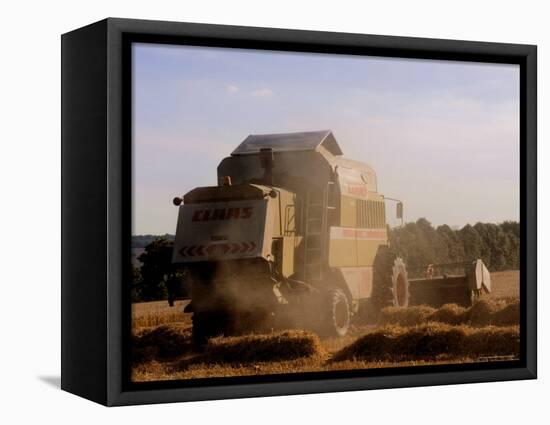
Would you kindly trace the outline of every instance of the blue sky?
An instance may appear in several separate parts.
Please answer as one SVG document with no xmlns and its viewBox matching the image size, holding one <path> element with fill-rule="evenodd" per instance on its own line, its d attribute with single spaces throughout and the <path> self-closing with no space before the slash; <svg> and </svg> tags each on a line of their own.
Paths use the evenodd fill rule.
<svg viewBox="0 0 550 425">
<path fill-rule="evenodd" d="M 133 234 L 175 233 L 177 211 L 170 199 L 195 187 L 216 184 L 216 166 L 249 134 L 332 129 L 345 155 L 368 163 L 377 171 L 380 193 L 404 200 L 406 222 L 425 217 L 433 223 L 458 226 L 479 221 L 494 222 L 519 218 L 519 66 L 506 65 L 315 54 L 144 44 L 134 44 L 133 49 L 133 156 Z"/>
</svg>

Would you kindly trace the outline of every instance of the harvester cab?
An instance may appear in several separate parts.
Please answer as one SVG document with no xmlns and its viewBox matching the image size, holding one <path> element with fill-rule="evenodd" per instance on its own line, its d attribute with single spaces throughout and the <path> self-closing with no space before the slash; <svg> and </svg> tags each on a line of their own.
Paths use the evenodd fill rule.
<svg viewBox="0 0 550 425">
<path fill-rule="evenodd" d="M 405 307 L 431 298 L 439 300 L 442 294 L 460 294 L 460 302 L 490 288 L 488 273 L 481 262 L 480 271 L 454 276 L 453 286 L 445 275 L 421 279 L 409 279 L 405 263 L 389 248 L 384 197 L 378 192 L 376 174 L 368 164 L 343 158 L 340 147 L 330 130 L 312 132 L 260 135 L 249 135 L 218 167 L 218 186 L 196 188 L 173 201 L 180 207 L 172 262 L 186 264 L 192 280 L 190 309 L 193 313 L 193 336 L 200 345 L 213 335 L 253 331 L 263 327 L 286 326 L 310 327 L 324 334 L 345 336 L 353 316 L 365 308 L 376 310 L 388 305 Z M 403 204 L 397 200 L 397 218 L 403 218 Z"/>
</svg>

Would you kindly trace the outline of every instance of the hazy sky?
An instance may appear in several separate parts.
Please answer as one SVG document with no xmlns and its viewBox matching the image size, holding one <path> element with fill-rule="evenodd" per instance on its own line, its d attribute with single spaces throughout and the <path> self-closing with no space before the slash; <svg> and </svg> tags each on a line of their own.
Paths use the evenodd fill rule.
<svg viewBox="0 0 550 425">
<path fill-rule="evenodd" d="M 249 134 L 332 129 L 346 157 L 368 162 L 377 171 L 379 192 L 404 201 L 406 222 L 425 217 L 435 225 L 462 226 L 467 223 L 519 220 L 519 66 L 316 54 L 142 44 L 133 46 L 134 97 L 133 142 L 133 234 L 175 233 L 177 210 L 170 200 L 198 186 L 216 185 L 216 166 Z"/>
</svg>

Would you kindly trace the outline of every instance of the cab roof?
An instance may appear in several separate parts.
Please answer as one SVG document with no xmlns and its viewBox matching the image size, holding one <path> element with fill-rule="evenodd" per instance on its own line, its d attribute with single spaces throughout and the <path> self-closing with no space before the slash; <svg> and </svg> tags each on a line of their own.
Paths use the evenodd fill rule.
<svg viewBox="0 0 550 425">
<path fill-rule="evenodd" d="M 257 154 L 261 149 L 270 148 L 275 152 L 306 151 L 318 151 L 321 146 L 323 147 L 333 155 L 338 156 L 343 154 L 343 153 L 334 136 L 331 130 L 322 130 L 320 131 L 315 131 L 288 133 L 250 135 L 230 154 L 233 156 L 251 154 Z"/>
<path fill-rule="evenodd" d="M 331 130 L 321 130 L 305 132 L 249 135 L 232 153 L 230 157 L 223 159 L 218 168 L 218 178 L 221 184 L 224 175 L 231 175 L 238 182 L 247 181 L 262 174 L 260 164 L 256 158 L 262 148 L 271 148 L 276 153 L 283 153 L 276 161 L 280 172 L 285 172 L 292 176 L 300 176 L 312 179 L 324 185 L 332 176 L 326 173 L 325 169 L 320 166 L 323 162 L 340 175 L 342 180 L 366 183 L 370 191 L 377 192 L 377 182 L 375 170 L 364 162 L 344 158 L 343 153 Z"/>
</svg>

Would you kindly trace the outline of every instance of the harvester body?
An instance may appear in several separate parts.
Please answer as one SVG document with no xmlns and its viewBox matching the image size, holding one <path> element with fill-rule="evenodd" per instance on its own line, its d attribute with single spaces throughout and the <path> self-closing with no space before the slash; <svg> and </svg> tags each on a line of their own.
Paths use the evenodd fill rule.
<svg viewBox="0 0 550 425">
<path fill-rule="evenodd" d="M 365 163 L 343 158 L 341 149 L 331 131 L 249 136 L 218 167 L 218 185 L 193 189 L 184 196 L 180 207 L 172 262 L 184 264 L 192 273 L 191 309 L 194 313 L 194 331 L 199 338 L 246 328 L 245 324 L 271 323 L 268 318 L 299 312 L 301 316 L 309 316 L 307 323 L 317 323 L 329 333 L 342 335 L 346 333 L 352 315 L 357 313 L 363 305 L 390 305 L 407 306 L 412 299 L 404 261 L 389 254 L 384 195 L 379 194 L 374 170 Z M 467 275 L 462 275 L 459 292 L 466 294 L 472 286 Z M 430 276 L 424 280 L 438 288 L 446 285 L 438 277 Z M 416 279 L 414 287 L 421 287 L 421 279 Z M 420 294 L 415 301 L 423 301 Z"/>
</svg>

